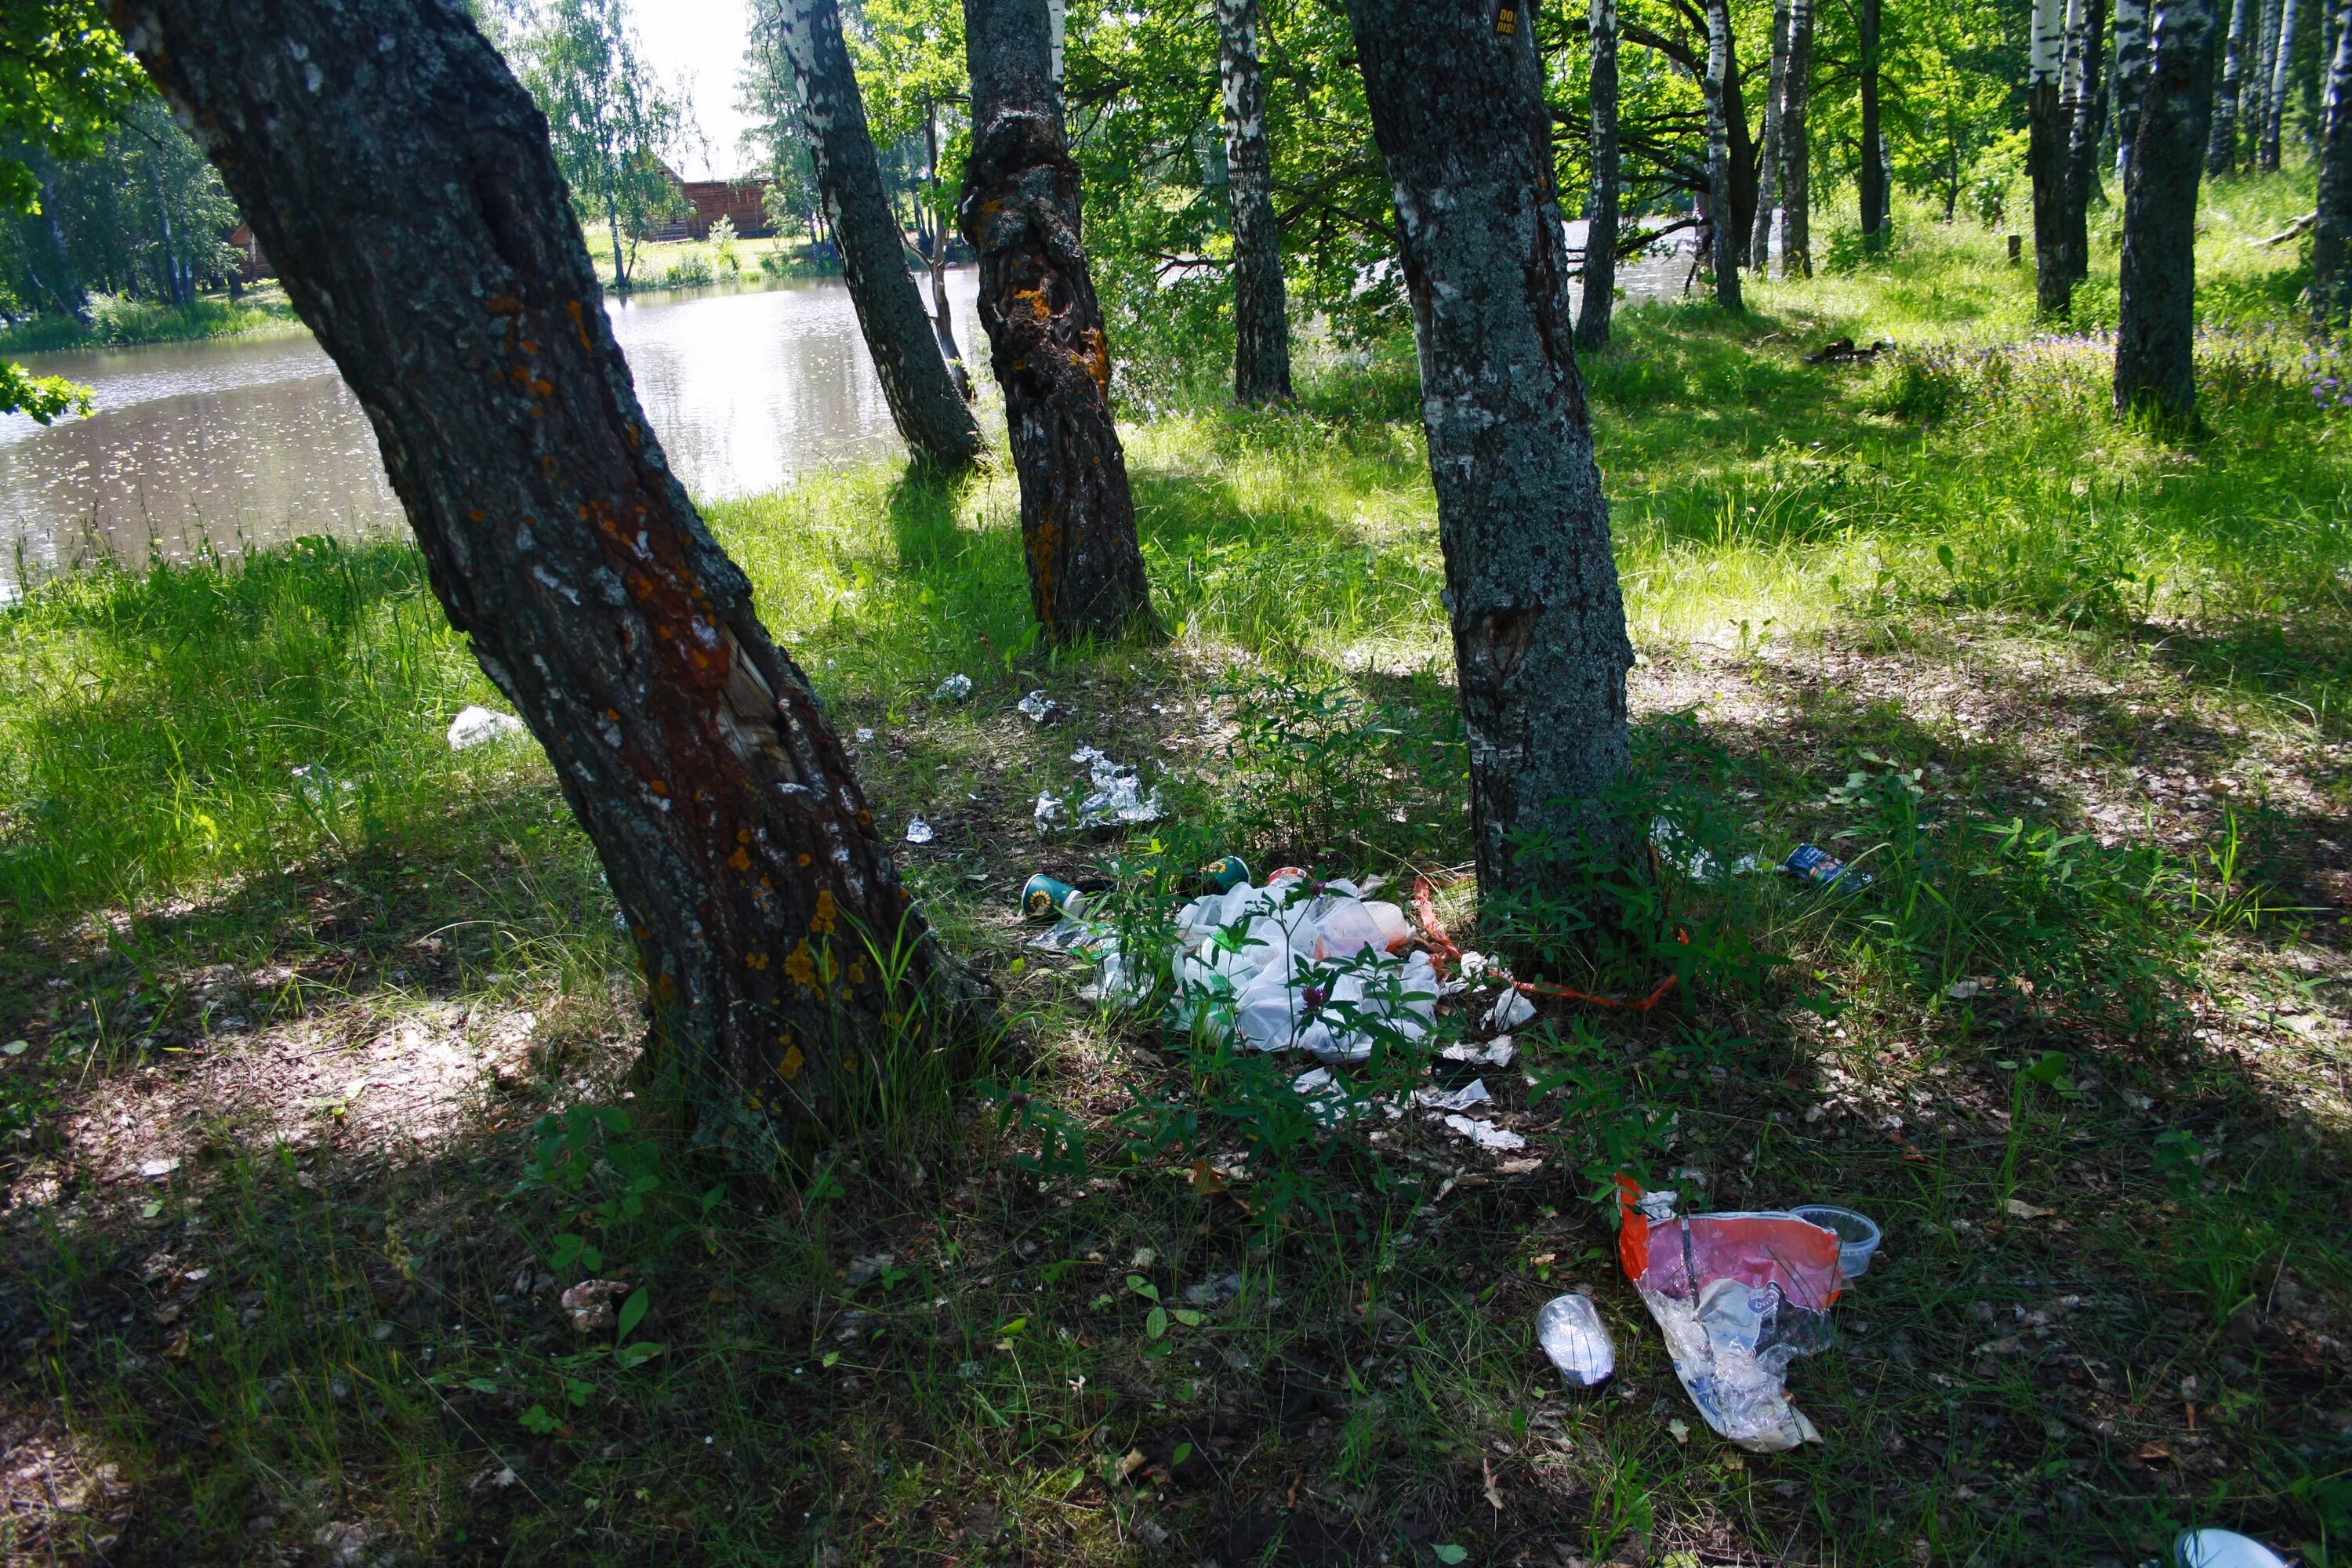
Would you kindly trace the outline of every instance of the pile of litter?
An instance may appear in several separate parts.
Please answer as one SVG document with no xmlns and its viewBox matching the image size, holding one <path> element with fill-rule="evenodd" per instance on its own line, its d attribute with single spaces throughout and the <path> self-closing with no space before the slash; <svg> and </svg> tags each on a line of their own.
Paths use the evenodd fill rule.
<svg viewBox="0 0 2352 1568">
<path fill-rule="evenodd" d="M 1034 821 L 1041 837 L 1058 831 L 1144 825 L 1160 819 L 1164 812 L 1157 787 L 1146 797 L 1135 770 L 1114 761 L 1097 747 L 1084 745 L 1071 754 L 1070 761 L 1088 768 L 1091 789 L 1072 815 L 1063 800 L 1048 792 L 1041 792 L 1034 807 Z"/>
</svg>

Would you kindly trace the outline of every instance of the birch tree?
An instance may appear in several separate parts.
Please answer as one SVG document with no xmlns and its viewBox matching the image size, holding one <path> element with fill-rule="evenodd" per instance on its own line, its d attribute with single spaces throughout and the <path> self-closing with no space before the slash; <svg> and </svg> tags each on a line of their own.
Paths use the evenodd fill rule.
<svg viewBox="0 0 2352 1568">
<path fill-rule="evenodd" d="M 890 205 L 835 0 L 759 0 L 754 14 L 754 47 L 770 71 L 789 72 L 814 160 L 818 187 L 864 339 L 896 426 L 919 464 L 948 473 L 971 466 L 984 449 L 977 422 L 953 378 L 933 321 L 907 268 L 905 235 Z"/>
<path fill-rule="evenodd" d="M 2158 0 L 2153 18 L 2139 135 L 2126 182 L 2115 373 L 2115 404 L 2119 412 L 2146 412 L 2176 427 L 2192 425 L 2195 417 L 2194 345 L 2194 224 L 2208 132 L 2216 28 L 2212 0 Z"/>
<path fill-rule="evenodd" d="M 2235 168 L 2240 110 L 2243 88 L 2249 0 L 2232 0 L 2223 56 L 2221 83 L 2209 135 L 2206 173 L 2216 176 L 2231 173 Z"/>
<path fill-rule="evenodd" d="M 1006 396 L 1009 438 L 1021 489 L 1024 544 L 1034 614 L 1051 642 L 1118 634 L 1150 625 L 1149 599 L 1126 465 L 1108 400 L 1112 361 L 1080 234 L 1080 172 L 1068 152 L 1062 111 L 1063 23 L 1059 0 L 964 0 L 965 33 L 972 96 L 972 143 L 960 209 L 961 225 L 980 262 L 980 316 L 991 340 L 992 370 Z"/>
<path fill-rule="evenodd" d="M 524 80 L 548 121 L 551 144 L 583 223 L 604 223 L 613 249 L 615 290 L 628 293 L 636 244 L 677 197 L 661 161 L 683 138 L 687 105 L 665 89 L 642 58 L 624 0 L 551 0 L 518 44 Z"/>
<path fill-rule="evenodd" d="M 2127 182 L 2132 153 L 2139 129 L 2141 102 L 2147 65 L 2147 0 L 2116 0 L 2115 52 L 2112 97 L 2116 139 L 2115 174 L 2119 183 Z"/>
<path fill-rule="evenodd" d="M 1861 165 L 1858 174 L 1861 230 L 1866 238 L 1882 235 L 1890 213 L 1885 145 L 1882 120 L 1882 0 L 1860 0 L 1857 10 L 1861 132 Z"/>
<path fill-rule="evenodd" d="M 1608 343 L 1615 288 L 1615 250 L 1620 225 L 1621 170 L 1619 138 L 1619 39 L 1616 0 L 1589 0 L 1588 34 L 1590 54 L 1591 176 L 1587 232 L 1582 268 L 1582 305 L 1576 333 L 1578 347 L 1594 353 Z"/>
<path fill-rule="evenodd" d="M 2335 47 L 2329 65 L 2324 100 L 2314 237 L 2312 293 L 2317 323 L 2324 331 L 2341 331 L 2352 315 L 2352 0 L 2338 0 L 2333 8 Z"/>
<path fill-rule="evenodd" d="M 1706 0 L 1707 54 L 1705 84 L 1707 139 L 1708 226 L 1716 297 L 1722 308 L 1735 312 L 1743 310 L 1738 272 L 1748 237 L 1738 223 L 1733 202 L 1731 150 L 1725 99 L 1727 81 L 1731 67 L 1732 38 L 1728 0 Z"/>
<path fill-rule="evenodd" d="M 2079 283 L 2088 277 L 2090 252 L 2088 221 L 2089 200 L 2098 187 L 2098 148 L 2102 130 L 2100 70 L 2105 20 L 2105 0 L 2068 0 L 2066 56 L 2062 71 L 2062 116 L 2067 127 L 2067 144 L 2063 161 L 2061 222 L 2072 283 Z"/>
<path fill-rule="evenodd" d="M 2276 35 L 2268 68 L 2261 126 L 2258 167 L 2264 172 L 2275 172 L 2280 166 L 2283 122 L 2288 97 L 2299 10 L 2298 0 L 2281 0 Z"/>
<path fill-rule="evenodd" d="M 2035 250 L 2038 310 L 2045 317 L 2063 317 L 2069 309 L 2074 272 L 2065 244 L 2063 216 L 2064 159 L 2067 146 L 2066 125 L 2062 117 L 2062 73 L 2065 0 L 2033 0 L 2029 44 L 2027 165 L 2031 184 Z"/>
<path fill-rule="evenodd" d="M 1780 174 L 1783 213 L 1783 271 L 1789 277 L 1810 277 L 1810 93 L 1814 22 L 1813 0 L 1790 0 L 1790 48 L 1783 89 Z"/>
<path fill-rule="evenodd" d="M 1769 274 L 1775 208 L 1780 197 L 1783 121 L 1790 26 L 1790 0 L 1777 0 L 1773 9 L 1763 133 L 1759 153 L 1756 214 L 1749 243 L 1749 266 L 1761 277 Z"/>
<path fill-rule="evenodd" d="M 1234 393 L 1237 403 L 1253 404 L 1288 400 L 1292 395 L 1287 315 L 1279 229 L 1272 200 L 1272 163 L 1266 128 L 1266 90 L 1259 56 L 1260 8 L 1257 0 L 1213 0 L 1219 43 L 1219 72 L 1234 246 L 1233 267 L 1236 338 Z"/>
<path fill-rule="evenodd" d="M 1437 0 L 1349 0 L 1349 9 L 1375 137 L 1393 189 L 1399 255 L 1412 305 L 1458 683 L 1468 741 L 1471 809 L 1481 900 L 1497 900 L 1549 886 L 1559 856 L 1587 846 L 1629 854 L 1631 835 L 1604 805 L 1628 763 L 1625 676 L 1633 661 L 1584 395 L 1570 339 L 1570 295 L 1563 227 L 1551 186 L 1533 37 L 1514 4 L 1497 11 Z"/>
<path fill-rule="evenodd" d="M 941 951 L 901 885 L 846 758 L 803 672 L 760 623 L 746 578 L 704 527 L 639 406 L 539 110 L 460 8 L 434 0 L 123 0 L 115 12 L 131 47 L 197 136 L 281 274 L 290 300 L 358 396 L 423 552 L 431 587 L 481 666 L 544 746 L 568 805 L 595 847 L 646 973 L 652 1052 L 679 1071 L 694 1110 L 697 1141 L 765 1155 L 852 1117 L 924 1022 L 978 1005 L 980 990 Z"/>
</svg>

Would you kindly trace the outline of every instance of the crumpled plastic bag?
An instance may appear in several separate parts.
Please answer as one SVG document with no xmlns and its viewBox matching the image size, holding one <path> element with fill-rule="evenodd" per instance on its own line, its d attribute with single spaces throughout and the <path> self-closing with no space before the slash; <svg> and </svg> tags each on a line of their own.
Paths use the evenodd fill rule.
<svg viewBox="0 0 2352 1568">
<path fill-rule="evenodd" d="M 1372 1055 L 1376 1035 L 1404 1042 L 1423 1038 L 1433 1022 L 1439 983 L 1426 952 L 1402 952 L 1412 934 L 1399 905 L 1360 897 L 1368 889 L 1343 879 L 1311 885 L 1302 872 L 1277 873 L 1263 889 L 1245 883 L 1188 903 L 1177 915 L 1178 949 L 1173 963 L 1179 1019 L 1201 1035 L 1226 1037 L 1240 1048 L 1265 1051 L 1299 1049 L 1326 1060 L 1359 1061 Z"/>
<path fill-rule="evenodd" d="M 1843 1286 L 1837 1234 L 1783 1213 L 1729 1213 L 1676 1215 L 1674 1192 L 1643 1193 L 1631 1179 L 1621 1177 L 1620 1263 L 1665 1337 L 1678 1377 L 1710 1428 L 1751 1452 L 1782 1451 L 1821 1436 L 1787 1395 L 1783 1381 L 1790 1360 L 1826 1347 L 1832 1336 L 1828 1310 Z"/>
</svg>

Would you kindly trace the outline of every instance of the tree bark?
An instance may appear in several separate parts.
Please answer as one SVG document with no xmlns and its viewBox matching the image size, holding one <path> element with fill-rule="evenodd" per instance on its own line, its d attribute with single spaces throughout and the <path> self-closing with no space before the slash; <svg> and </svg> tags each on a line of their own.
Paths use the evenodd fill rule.
<svg viewBox="0 0 2352 1568">
<path fill-rule="evenodd" d="M 2272 173 L 2280 167 L 2283 122 L 2289 89 L 2299 8 L 2297 0 L 2282 0 L 2273 55 L 2271 63 L 2262 125 L 2258 168 Z"/>
<path fill-rule="evenodd" d="M 1265 123 L 1266 92 L 1258 50 L 1260 11 L 1257 0 L 1214 0 L 1234 252 L 1232 263 L 1236 336 L 1234 396 L 1244 405 L 1288 400 L 1292 397 L 1287 317 L 1279 228 L 1272 200 L 1271 156 Z"/>
<path fill-rule="evenodd" d="M 1881 109 L 1881 63 L 1882 0 L 1861 0 L 1858 14 L 1862 161 L 1858 178 L 1861 229 L 1865 237 L 1878 236 L 1886 223 L 1889 210 Z"/>
<path fill-rule="evenodd" d="M 2029 44 L 2028 119 L 2029 140 L 2027 159 L 2033 214 L 2038 310 L 2044 317 L 2063 317 L 2069 310 L 2074 269 L 2066 249 L 2063 216 L 2063 191 L 2067 128 L 2062 114 L 2063 16 L 2061 0 L 2033 0 Z"/>
<path fill-rule="evenodd" d="M 1774 211 L 1780 197 L 1783 110 L 1790 29 L 1790 0 L 1777 0 L 1773 12 L 1762 140 L 1758 164 L 1758 190 L 1755 214 L 1748 247 L 1750 268 L 1760 277 L 1769 276 Z"/>
<path fill-rule="evenodd" d="M 941 211 L 936 103 L 927 101 L 925 127 L 929 182 L 932 192 L 934 242 L 928 261 L 938 344 L 958 395 L 968 404 L 973 401 L 976 391 L 953 331 L 951 305 L 946 280 L 946 226 L 938 216 Z"/>
<path fill-rule="evenodd" d="M 2149 64 L 2139 132 L 2126 184 L 2114 399 L 2119 412 L 2145 410 L 2177 426 L 2194 422 L 2194 220 L 2209 123 L 2215 29 L 2212 0 L 2158 0 L 2150 34 Z"/>
<path fill-rule="evenodd" d="M 1732 166 L 1725 89 L 1732 61 L 1732 38 L 1728 0 L 1706 0 L 1708 43 L 1707 68 L 1704 84 L 1707 124 L 1708 225 L 1716 296 L 1720 307 L 1736 312 L 1742 310 L 1739 268 L 1748 237 L 1747 227 L 1739 223 L 1732 195 Z"/>
<path fill-rule="evenodd" d="M 778 1121 L 801 1138 L 852 1115 L 928 1007 L 971 1005 L 977 990 L 943 952 L 904 892 L 845 756 L 803 676 L 756 618 L 747 581 L 705 529 L 641 413 L 538 110 L 459 7 L 435 0 L 121 0 L 115 11 L 129 43 L 212 159 L 283 279 L 291 300 L 365 408 L 446 614 L 543 746 L 573 813 L 595 846 L 645 965 L 655 1051 L 682 1070 L 701 1142 L 772 1154 Z"/>
<path fill-rule="evenodd" d="M 1550 183 L 1549 139 L 1530 132 L 1541 121 L 1533 28 L 1517 25 L 1517 12 L 1427 0 L 1349 0 L 1374 132 L 1394 190 L 1402 268 L 1412 310 L 1460 692 L 1468 737 L 1472 815 L 1481 898 L 1504 910 L 1512 897 L 1553 884 L 1560 858 L 1586 850 L 1630 856 L 1631 833 L 1606 802 L 1628 763 L 1625 676 L 1633 661 L 1583 390 L 1575 363 L 1563 227 Z"/>
<path fill-rule="evenodd" d="M 1810 148 L 1808 125 L 1814 13 L 1812 0 L 1790 0 L 1790 42 L 1782 110 L 1780 184 L 1783 216 L 1783 274 L 1791 277 L 1810 277 Z"/>
<path fill-rule="evenodd" d="M 2069 52 L 2062 79 L 2062 97 L 2071 100 L 2067 111 L 2068 141 L 2064 162 L 2062 221 L 2073 283 L 2084 281 L 2089 272 L 2089 234 L 2087 219 L 2090 199 L 2098 190 L 2098 146 L 2102 132 L 2100 68 L 2105 26 L 2105 0 L 2069 0 L 2070 25 L 2079 15 L 2079 26 L 2069 25 Z"/>
<path fill-rule="evenodd" d="M 2115 42 L 2116 58 L 2112 92 L 2114 119 L 2116 130 L 2116 177 L 2119 183 L 2126 183 L 2140 119 L 2140 111 L 2147 65 L 2147 0 L 2116 0 Z"/>
<path fill-rule="evenodd" d="M 1615 264 L 1621 205 L 1621 157 L 1619 133 L 1619 39 L 1616 0 L 1590 0 L 1588 15 L 1591 144 L 1591 184 L 1582 268 L 1582 302 L 1576 332 L 1577 346 L 1591 353 L 1607 345 L 1613 310 Z"/>
<path fill-rule="evenodd" d="M 1065 141 L 1055 20 L 1045 0 L 964 0 L 968 61 L 972 87 L 973 145 L 961 206 L 961 225 L 980 260 L 980 314 L 992 343 L 992 364 L 1006 397 L 1010 438 L 1021 488 L 1024 542 L 1034 611 L 1048 638 L 1058 642 L 1150 626 L 1151 618 L 1127 471 L 1108 399 L 1112 363 L 1080 236 L 1080 175 Z"/>
<path fill-rule="evenodd" d="M 2313 253 L 2313 298 L 2318 324 L 2324 331 L 2339 331 L 2352 315 L 2352 0 L 2338 0 L 2334 8 L 2335 49 L 2329 65 L 2323 114 Z"/>
<path fill-rule="evenodd" d="M 2221 83 L 2209 135 L 2206 173 L 2217 176 L 2231 173 L 2235 168 L 2240 108 L 2243 89 L 2246 41 L 2245 37 L 2250 0 L 2232 0 L 2221 73 Z"/>
<path fill-rule="evenodd" d="M 957 388 L 907 263 L 905 237 L 890 202 L 842 32 L 836 0 L 764 0 L 760 19 L 793 74 L 821 194 L 839 247 L 845 283 L 894 422 L 919 463 L 947 472 L 971 467 L 984 448 L 973 414 Z"/>
<path fill-rule="evenodd" d="M 88 291 L 79 275 L 54 195 L 55 169 L 47 154 L 37 148 L 27 148 L 21 154 L 31 167 L 39 187 L 40 216 L 37 223 L 26 226 L 31 249 L 42 251 L 46 268 L 27 256 L 27 276 L 61 312 L 86 327 L 91 320 Z"/>
</svg>

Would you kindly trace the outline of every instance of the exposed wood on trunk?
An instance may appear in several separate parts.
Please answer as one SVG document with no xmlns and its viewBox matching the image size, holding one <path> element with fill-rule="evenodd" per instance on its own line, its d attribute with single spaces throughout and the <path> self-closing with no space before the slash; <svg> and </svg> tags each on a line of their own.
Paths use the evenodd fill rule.
<svg viewBox="0 0 2352 1568">
<path fill-rule="evenodd" d="M 1890 209 L 1881 107 L 1882 46 L 1882 0 L 1860 0 L 1858 10 L 1862 164 L 1859 174 L 1860 226 L 1864 237 L 1876 236 L 1885 227 Z"/>
<path fill-rule="evenodd" d="M 1781 195 L 1782 128 L 1790 26 L 1790 0 L 1777 0 L 1773 13 L 1762 141 L 1759 152 L 1756 209 L 1748 246 L 1749 266 L 1760 276 L 1769 275 L 1775 209 Z"/>
<path fill-rule="evenodd" d="M 1790 0 L 1790 44 L 1782 111 L 1780 183 L 1783 213 L 1783 271 L 1789 277 L 1810 277 L 1810 153 L 1809 123 L 1811 70 L 1814 21 L 1813 0 Z"/>
<path fill-rule="evenodd" d="M 1619 140 L 1619 46 L 1616 0 L 1589 0 L 1590 89 L 1591 188 L 1589 195 L 1587 237 L 1582 265 L 1582 303 L 1576 333 L 1578 346 L 1592 353 L 1607 345 L 1613 309 L 1616 255 L 1621 207 L 1621 156 Z"/>
<path fill-rule="evenodd" d="M 978 991 L 937 946 L 898 879 L 847 762 L 803 674 L 760 625 L 744 576 L 706 530 L 643 417 L 537 109 L 459 7 L 432 0 L 127 0 L 116 9 L 127 39 L 217 167 L 300 312 L 365 409 L 448 617 L 546 750 L 569 805 L 595 846 L 648 978 L 652 1047 L 681 1070 L 704 1142 L 771 1152 L 777 1121 L 808 1136 L 853 1113 L 926 1005 L 966 1005 Z M 867 948 L 906 958 L 892 978 Z"/>
<path fill-rule="evenodd" d="M 972 413 L 953 382 L 938 334 L 907 266 L 905 236 L 891 205 L 844 38 L 835 0 L 761 0 L 759 22 L 793 73 L 822 196 L 863 335 L 895 423 L 919 462 L 948 472 L 969 467 L 984 447 Z"/>
<path fill-rule="evenodd" d="M 2277 34 L 2273 46 L 2261 131 L 2258 168 L 2268 173 L 2280 167 L 2283 123 L 2289 91 L 2299 11 L 2298 0 L 2281 0 Z"/>
<path fill-rule="evenodd" d="M 2323 114 L 2317 198 L 2313 225 L 2313 295 L 2317 322 L 2326 331 L 2340 330 L 2352 316 L 2352 0 L 2338 0 L 2334 9 L 2336 47 L 2329 65 Z"/>
<path fill-rule="evenodd" d="M 1066 144 L 1059 73 L 1059 12 L 1043 0 L 964 0 L 967 53 L 972 87 L 973 143 L 961 205 L 961 226 L 980 258 L 980 315 L 992 342 L 992 366 L 1006 397 L 1010 442 L 1021 487 L 1024 542 L 1034 613 L 1051 641 L 1116 634 L 1151 623 L 1125 458 L 1109 405 L 1110 355 L 1080 236 L 1080 175 Z"/>
<path fill-rule="evenodd" d="M 1219 39 L 1219 71 L 1227 157 L 1229 201 L 1234 238 L 1233 271 L 1236 335 L 1235 399 L 1245 405 L 1286 400 L 1292 396 L 1288 329 L 1279 230 L 1272 201 L 1271 157 L 1265 121 L 1266 92 L 1258 50 L 1260 19 L 1258 0 L 1213 0 Z"/>
<path fill-rule="evenodd" d="M 2212 0 L 2159 0 L 2150 34 L 2149 64 L 2138 137 L 2126 185 L 2114 400 L 2119 411 L 2144 409 L 2178 426 L 2194 420 L 2194 223 L 2210 111 L 2210 89 L 2216 30 Z"/>
<path fill-rule="evenodd" d="M 2250 0 L 2232 0 L 2223 58 L 2221 86 L 2209 134 L 2207 174 L 2220 175 L 2232 173 L 2236 165 L 2239 116 L 2243 91 Z"/>
<path fill-rule="evenodd" d="M 2063 317 L 2069 309 L 2074 274 L 2065 242 L 2063 214 L 2064 158 L 2067 148 L 2067 126 L 2062 116 L 2062 70 L 2063 48 L 2062 0 L 2033 0 L 2029 46 L 2028 114 L 2029 141 L 2027 164 L 2031 183 L 2036 258 L 2037 305 L 2042 316 Z"/>
<path fill-rule="evenodd" d="M 2068 6 L 2067 53 L 2062 74 L 2062 93 L 2068 129 L 2067 149 L 2064 157 L 2061 218 L 2072 282 L 2081 282 L 2088 277 L 2089 258 L 2088 209 L 2092 196 L 2098 192 L 2098 146 L 2102 132 L 2100 69 L 2105 25 L 2105 0 L 2071 0 Z"/>
<path fill-rule="evenodd" d="M 1447 0 L 1349 0 L 1374 131 L 1394 190 L 1402 262 L 1413 317 L 1460 691 L 1468 738 L 1473 824 L 1482 900 L 1499 901 L 1550 883 L 1562 853 L 1630 854 L 1630 832 L 1604 803 L 1627 764 L 1625 675 L 1632 658 L 1584 395 L 1574 359 L 1566 249 L 1535 89 L 1534 37 L 1513 6 L 1463 7 Z"/>
<path fill-rule="evenodd" d="M 968 404 L 974 399 L 975 388 L 953 331 L 952 311 L 947 283 L 947 235 L 943 225 L 934 223 L 934 243 L 928 260 L 936 333 L 940 352 L 959 395 Z M 926 148 L 933 213 L 942 212 L 938 130 L 938 104 L 927 100 L 925 108 Z"/>
<path fill-rule="evenodd" d="M 1746 227 L 1738 223 L 1732 198 L 1732 166 L 1724 89 L 1731 66 L 1733 46 L 1728 0 L 1706 0 L 1708 50 L 1705 89 L 1707 121 L 1707 158 L 1711 260 L 1717 300 L 1726 310 L 1742 310 L 1739 269 L 1748 236 Z"/>
</svg>

